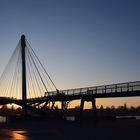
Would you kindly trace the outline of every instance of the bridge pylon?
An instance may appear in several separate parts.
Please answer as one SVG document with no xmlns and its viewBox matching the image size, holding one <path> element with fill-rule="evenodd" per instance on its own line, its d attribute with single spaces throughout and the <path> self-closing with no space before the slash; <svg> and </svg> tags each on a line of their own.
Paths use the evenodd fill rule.
<svg viewBox="0 0 140 140">
<path fill-rule="evenodd" d="M 27 112 L 26 107 L 27 100 L 26 85 L 26 64 L 25 53 L 26 43 L 25 39 L 25 35 L 22 35 L 21 38 L 20 43 L 21 41 L 21 51 L 22 65 L 22 105 L 23 103 L 22 108 L 23 115 L 26 115 Z"/>
</svg>

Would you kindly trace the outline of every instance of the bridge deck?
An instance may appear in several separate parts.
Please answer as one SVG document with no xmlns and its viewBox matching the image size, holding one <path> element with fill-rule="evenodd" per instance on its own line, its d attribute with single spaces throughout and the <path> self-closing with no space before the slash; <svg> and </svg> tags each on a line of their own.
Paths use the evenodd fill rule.
<svg viewBox="0 0 140 140">
<path fill-rule="evenodd" d="M 140 81 L 137 81 L 133 82 L 121 83 L 108 85 L 100 86 L 89 87 L 83 88 L 71 89 L 65 90 L 61 90 L 59 94 L 55 91 L 53 92 L 45 93 L 45 96 L 43 97 L 41 97 L 29 99 L 27 101 L 31 103 L 39 102 L 52 101 L 65 101 L 72 100 L 83 99 L 87 100 L 87 101 L 92 99 L 93 98 L 103 98 L 120 97 L 125 97 L 140 96 Z M 3 104 L 9 102 L 9 103 L 13 102 L 17 103 L 17 101 L 21 102 L 21 100 L 20 99 L 16 99 L 4 97 L 0 97 L 0 103 Z"/>
<path fill-rule="evenodd" d="M 91 97 L 98 98 L 102 98 L 119 97 L 127 97 L 136 96 L 140 96 L 140 81 L 137 81 L 133 82 L 121 83 L 108 85 L 98 86 L 91 87 L 81 88 L 74 89 L 62 90 L 60 92 L 63 97 L 61 97 L 62 98 L 69 98 L 76 99 L 82 97 L 80 98 L 84 97 L 85 99 L 85 97 L 89 98 Z M 51 98 L 60 98 L 60 97 L 56 97 L 58 96 L 57 92 L 48 92 L 50 93 L 46 93 L 46 97 Z"/>
</svg>

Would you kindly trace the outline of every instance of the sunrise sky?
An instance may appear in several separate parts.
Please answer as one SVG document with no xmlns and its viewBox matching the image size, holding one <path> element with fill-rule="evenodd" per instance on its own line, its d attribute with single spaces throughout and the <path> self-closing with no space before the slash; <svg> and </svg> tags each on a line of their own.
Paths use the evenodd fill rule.
<svg viewBox="0 0 140 140">
<path fill-rule="evenodd" d="M 140 80 L 140 4 L 140 0 L 0 0 L 0 73 L 1 75 L 6 65 L 22 34 L 25 34 L 27 39 L 50 75 L 59 90 L 65 89 L 108 84 L 123 82 L 136 81 Z M 102 104 L 106 106 L 116 105 L 117 106 L 126 103 L 131 106 L 131 105 L 135 106 L 140 105 L 140 98 L 105 99 L 100 99 L 96 101 L 99 106 Z"/>
</svg>

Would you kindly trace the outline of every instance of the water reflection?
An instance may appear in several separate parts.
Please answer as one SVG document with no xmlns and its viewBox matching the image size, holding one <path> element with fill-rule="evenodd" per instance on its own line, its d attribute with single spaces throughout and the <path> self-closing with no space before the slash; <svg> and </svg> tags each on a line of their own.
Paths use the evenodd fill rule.
<svg viewBox="0 0 140 140">
<path fill-rule="evenodd" d="M 140 116 L 132 116 L 128 115 L 130 116 L 116 116 L 117 119 L 133 119 L 140 120 Z"/>
<path fill-rule="evenodd" d="M 12 137 L 11 140 L 29 140 L 28 135 L 27 137 L 28 133 L 28 132 L 24 130 L 25 131 L 14 131 L 6 129 L 3 129 L 3 133 L 7 135 L 8 136 Z"/>
<path fill-rule="evenodd" d="M 5 123 L 6 121 L 6 117 L 4 116 L 0 116 L 0 123 Z"/>
</svg>

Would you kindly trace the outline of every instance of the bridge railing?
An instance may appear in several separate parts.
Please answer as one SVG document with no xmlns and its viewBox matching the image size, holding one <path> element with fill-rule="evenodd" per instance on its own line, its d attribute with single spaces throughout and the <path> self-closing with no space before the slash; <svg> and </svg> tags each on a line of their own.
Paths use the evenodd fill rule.
<svg viewBox="0 0 140 140">
<path fill-rule="evenodd" d="M 75 95 L 88 94 L 103 94 L 116 93 L 129 92 L 136 91 L 140 91 L 140 81 L 136 81 L 136 82 L 123 83 L 115 84 L 100 86 L 88 87 L 84 88 L 70 89 L 66 90 L 62 90 L 59 92 L 63 94 L 61 95 L 67 95 L 71 96 Z M 57 92 L 53 91 L 55 92 L 49 92 L 48 96 L 54 96 L 58 95 Z"/>
</svg>

